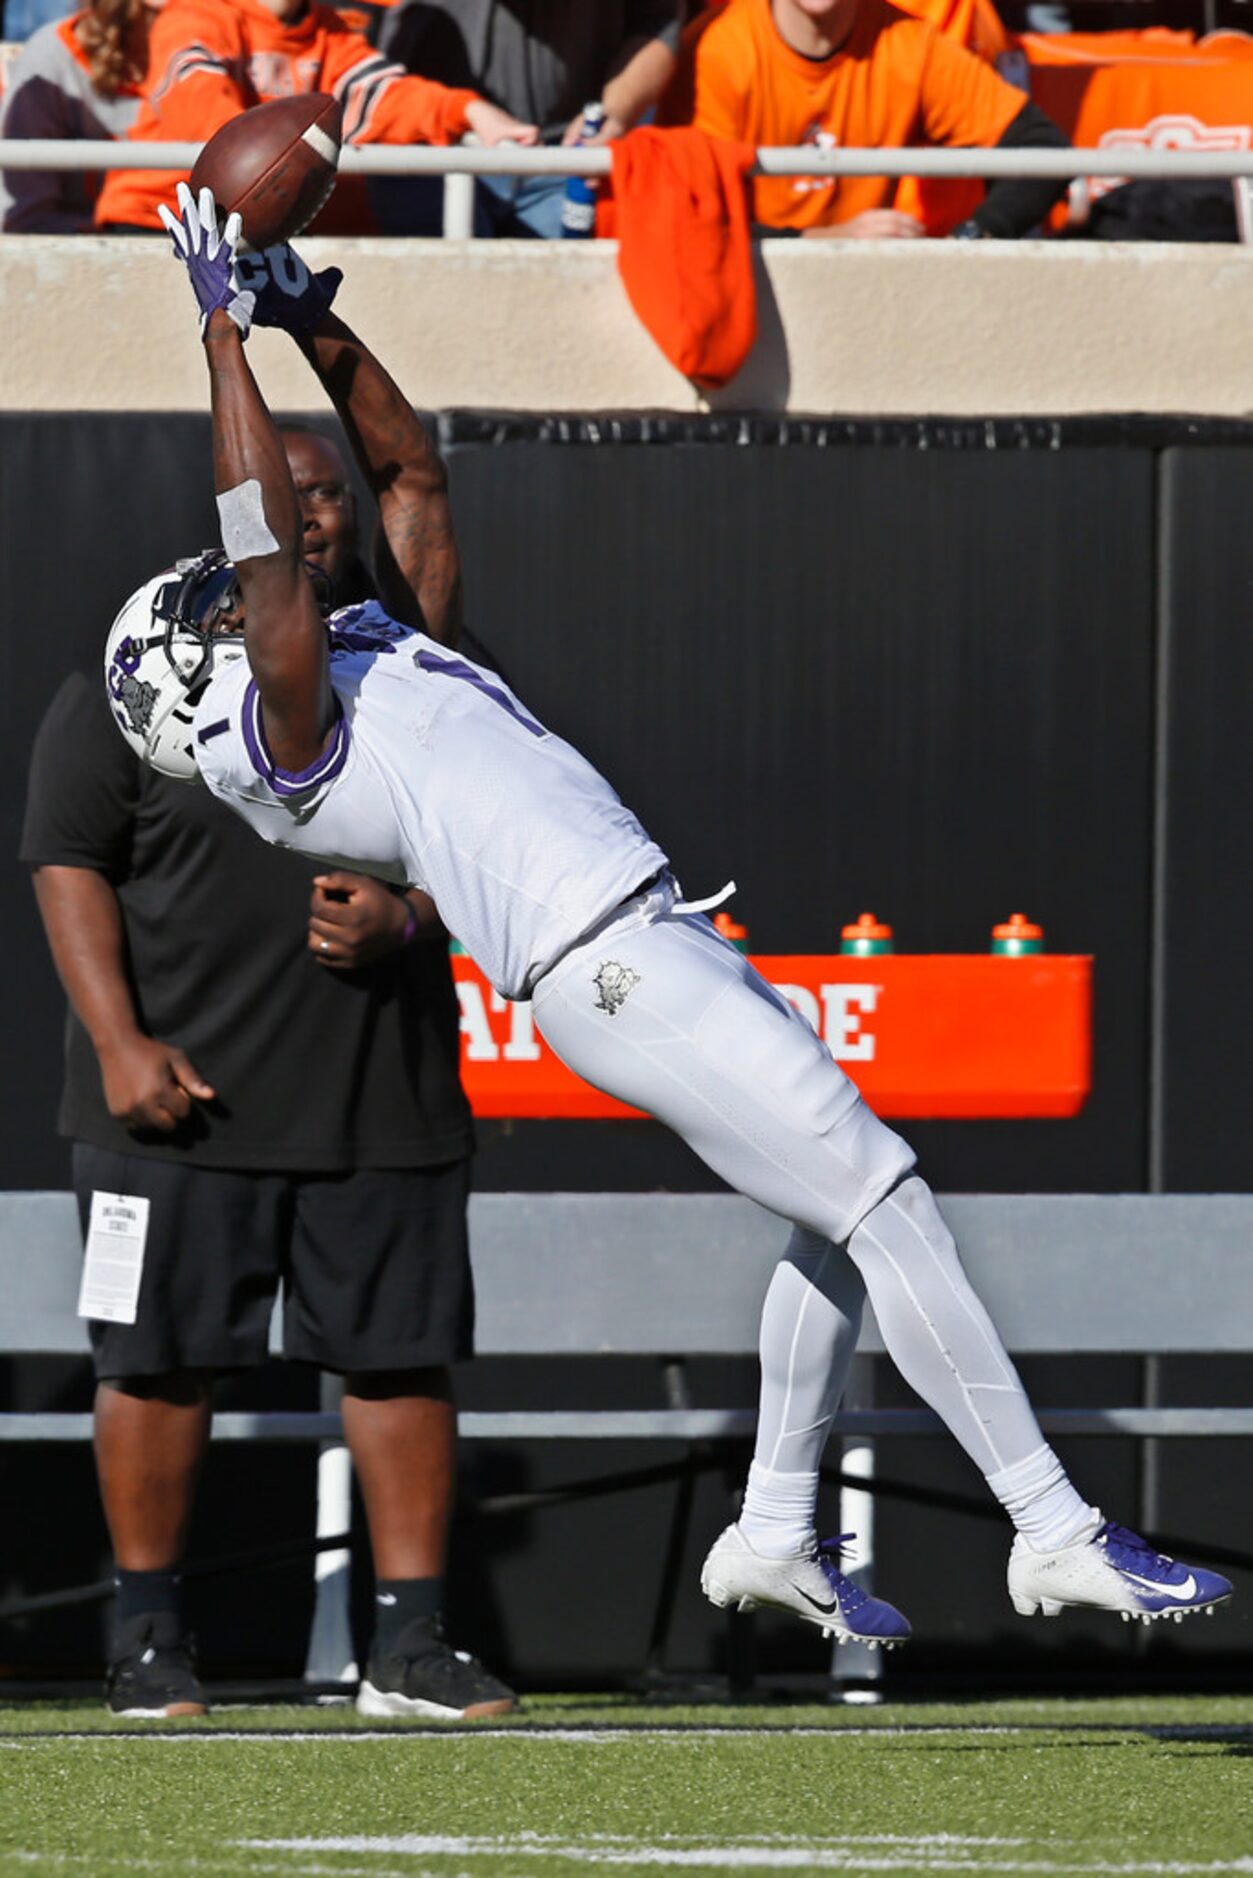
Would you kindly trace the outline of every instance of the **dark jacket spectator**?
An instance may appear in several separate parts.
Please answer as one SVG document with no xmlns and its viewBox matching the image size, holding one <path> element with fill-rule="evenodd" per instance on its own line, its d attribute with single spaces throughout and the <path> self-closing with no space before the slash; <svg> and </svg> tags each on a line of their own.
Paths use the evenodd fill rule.
<svg viewBox="0 0 1253 1878">
<path fill-rule="evenodd" d="M 581 134 L 583 108 L 591 101 L 602 103 L 607 116 L 596 142 L 612 142 L 648 114 L 674 75 L 683 8 L 680 0 L 497 0 L 402 0 L 383 21 L 380 46 L 406 67 L 455 86 L 470 86 L 514 115 L 538 124 L 545 143 L 575 142 Z M 559 234 L 564 181 L 559 178 L 499 178 L 481 179 L 477 194 L 480 233 L 551 236 Z M 381 220 L 395 232 L 439 232 L 439 191 L 404 179 L 372 191 Z"/>
</svg>

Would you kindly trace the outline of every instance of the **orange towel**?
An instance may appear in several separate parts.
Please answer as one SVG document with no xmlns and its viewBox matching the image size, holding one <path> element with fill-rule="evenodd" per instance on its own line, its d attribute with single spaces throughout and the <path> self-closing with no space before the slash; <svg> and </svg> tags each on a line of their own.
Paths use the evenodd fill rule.
<svg viewBox="0 0 1253 1878">
<path fill-rule="evenodd" d="M 693 128 L 659 129 L 644 126 L 612 144 L 612 193 L 602 192 L 596 234 L 619 238 L 619 271 L 635 313 L 671 362 L 704 389 L 724 385 L 738 373 L 755 339 L 757 327 L 746 176 L 756 157 L 752 146 L 715 139 Z"/>
</svg>

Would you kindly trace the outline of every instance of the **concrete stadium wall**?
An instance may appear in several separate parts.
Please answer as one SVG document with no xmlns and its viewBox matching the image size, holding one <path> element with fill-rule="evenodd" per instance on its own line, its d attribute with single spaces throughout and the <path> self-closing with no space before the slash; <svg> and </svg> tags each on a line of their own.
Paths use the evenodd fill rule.
<svg viewBox="0 0 1253 1878">
<path fill-rule="evenodd" d="M 1253 250 L 1219 245 L 765 243 L 759 261 L 760 340 L 734 384 L 707 400 L 668 364 L 634 316 L 617 275 L 614 243 L 319 241 L 304 246 L 311 264 L 345 266 L 342 312 L 361 326 L 419 407 L 542 410 L 744 409 L 888 416 L 1145 412 L 1237 417 L 1253 415 L 1253 351 L 1246 342 Z M 185 282 L 160 239 L 0 237 L 0 410 L 202 410 L 208 399 Z M 281 336 L 260 334 L 253 355 L 276 408 L 319 409 L 321 401 L 303 364 Z"/>
</svg>

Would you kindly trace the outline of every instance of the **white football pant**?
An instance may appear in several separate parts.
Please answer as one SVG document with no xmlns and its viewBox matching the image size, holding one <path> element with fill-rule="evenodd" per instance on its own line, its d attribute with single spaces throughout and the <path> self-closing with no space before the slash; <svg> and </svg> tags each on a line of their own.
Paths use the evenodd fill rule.
<svg viewBox="0 0 1253 1878">
<path fill-rule="evenodd" d="M 664 1121 L 735 1189 L 794 1223 L 793 1239 L 770 1285 L 763 1314 L 761 1415 L 754 1470 L 814 1478 L 855 1347 L 863 1297 L 868 1293 L 887 1350 L 912 1387 L 938 1413 L 1009 1508 L 1060 1474 L 998 1333 L 967 1280 L 954 1244 L 906 1143 L 876 1118 L 806 1022 L 704 918 L 673 910 L 673 887 L 664 884 L 621 908 L 561 959 L 534 989 L 534 1020 L 555 1052 L 586 1081 Z M 1062 1499 L 1073 1517 L 1083 1505 L 1067 1484 Z"/>
</svg>

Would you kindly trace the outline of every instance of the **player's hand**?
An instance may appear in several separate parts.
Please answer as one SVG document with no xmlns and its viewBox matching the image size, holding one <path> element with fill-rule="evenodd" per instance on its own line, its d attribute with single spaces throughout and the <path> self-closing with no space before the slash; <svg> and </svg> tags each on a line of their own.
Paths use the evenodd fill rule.
<svg viewBox="0 0 1253 1878">
<path fill-rule="evenodd" d="M 299 338 L 313 329 L 330 309 L 343 278 L 342 270 L 332 267 L 314 275 L 289 244 L 282 243 L 261 251 L 236 256 L 234 275 L 236 286 L 254 296 L 252 320 L 259 327 L 279 328 Z"/>
<path fill-rule="evenodd" d="M 508 141 L 524 147 L 535 146 L 539 140 L 539 130 L 536 125 L 524 123 L 485 99 L 476 98 L 466 108 L 466 123 L 483 144 L 490 147 Z"/>
<path fill-rule="evenodd" d="M 410 932 L 407 900 L 374 878 L 339 870 L 315 878 L 310 911 L 308 946 L 316 961 L 329 969 L 344 971 L 364 967 L 404 946 Z"/>
<path fill-rule="evenodd" d="M 807 228 L 802 232 L 808 238 L 858 239 L 876 240 L 925 238 L 924 225 L 914 217 L 893 209 L 884 208 L 865 211 L 849 220 L 833 225 Z"/>
<path fill-rule="evenodd" d="M 192 1113 L 194 1101 L 213 1101 L 215 1093 L 180 1048 L 137 1033 L 131 1037 L 114 1040 L 99 1054 L 106 1103 L 110 1114 L 134 1130 L 154 1130 L 171 1133 Z"/>
<path fill-rule="evenodd" d="M 237 249 L 243 229 L 239 213 L 232 214 L 219 232 L 213 193 L 205 187 L 196 200 L 185 182 L 179 182 L 176 193 L 178 216 L 164 204 L 159 205 L 159 215 L 173 241 L 175 256 L 185 264 L 201 312 L 200 329 L 203 338 L 211 313 L 222 309 L 246 337 L 250 327 L 254 304 L 254 293 L 237 288 L 234 276 Z"/>
</svg>

